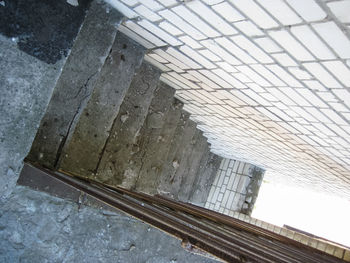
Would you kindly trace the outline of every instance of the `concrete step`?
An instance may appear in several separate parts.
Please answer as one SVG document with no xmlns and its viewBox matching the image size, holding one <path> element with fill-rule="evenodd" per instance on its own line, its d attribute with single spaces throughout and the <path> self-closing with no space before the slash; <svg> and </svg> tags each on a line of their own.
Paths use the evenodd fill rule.
<svg viewBox="0 0 350 263">
<path fill-rule="evenodd" d="M 201 132 L 197 129 L 195 129 L 195 132 L 188 144 L 185 146 L 182 152 L 182 156 L 179 159 L 179 163 L 175 173 L 172 179 L 172 183 L 170 191 L 170 196 L 175 199 L 178 200 L 178 195 L 181 187 L 184 180 L 183 178 L 187 176 L 188 171 L 191 165 L 191 156 L 194 145 L 196 144 L 201 135 Z"/>
<path fill-rule="evenodd" d="M 194 177 L 194 180 L 190 191 L 189 192 L 189 201 L 195 190 L 199 188 L 199 183 L 201 183 L 202 174 L 203 174 L 206 168 L 206 165 L 209 159 L 210 155 L 210 144 L 209 146 L 208 142 L 204 148 L 202 156 L 199 162 L 199 164 L 198 168 Z"/>
<path fill-rule="evenodd" d="M 113 124 L 117 118 L 119 110 L 126 93 L 130 86 L 134 74 L 140 66 L 145 52 L 144 48 L 118 31 L 110 52 L 103 66 L 90 98 L 80 117 L 73 133 L 67 140 L 66 144 L 63 149 L 59 165 L 59 170 L 77 175 L 90 176 L 94 176 L 96 173 Z"/>
<path fill-rule="evenodd" d="M 26 159 L 52 169 L 56 168 L 63 147 L 66 141 L 68 136 L 74 129 L 75 124 L 89 99 L 96 82 L 99 77 L 101 69 L 115 39 L 117 32 L 117 28 L 122 19 L 122 15 L 101 1 L 93 1 L 72 47 L 69 55 L 58 79 L 45 114 L 41 121 L 40 125 L 30 151 Z"/>
<path fill-rule="evenodd" d="M 175 90 L 167 85 L 159 82 L 160 71 L 146 62 L 141 63 L 146 49 L 116 30 L 121 20 L 121 15 L 112 8 L 108 14 L 106 4 L 94 1 L 87 15 L 58 81 L 47 111 L 43 119 L 30 153 L 26 159 L 52 169 L 79 176 L 85 177 L 115 186 L 120 186 L 149 194 L 164 193 L 186 202 L 200 187 L 191 188 L 193 184 L 200 184 L 203 171 L 209 152 L 206 141 L 201 131 L 196 130 L 196 125 L 182 109 L 183 104 L 174 97 Z"/>
<path fill-rule="evenodd" d="M 190 114 L 183 110 L 181 110 L 181 114 L 180 119 L 177 124 L 174 134 L 174 135 L 171 141 L 171 144 L 165 158 L 165 160 L 158 172 L 158 174 L 159 172 L 157 185 L 158 193 L 161 193 L 160 188 L 161 183 L 162 185 L 162 181 L 169 181 L 170 177 L 171 169 L 174 169 L 173 164 L 174 160 L 174 156 L 178 148 L 181 144 L 186 125 L 189 119 L 190 115 Z"/>
<path fill-rule="evenodd" d="M 185 202 L 187 202 L 189 199 L 194 182 L 196 179 L 197 172 L 199 168 L 200 162 L 202 158 L 202 156 L 207 154 L 206 153 L 208 148 L 207 138 L 203 136 L 202 132 L 200 131 L 197 138 L 196 142 L 193 147 L 191 151 L 191 153 L 188 159 L 188 163 L 183 175 L 179 191 L 177 196 L 178 200 Z"/>
<path fill-rule="evenodd" d="M 180 187 L 181 181 L 181 172 L 177 172 L 179 169 L 182 170 L 184 165 L 187 161 L 186 158 L 195 141 L 193 140 L 195 135 L 197 131 L 196 127 L 196 123 L 189 119 L 189 113 L 184 113 L 186 120 L 184 126 L 179 121 L 179 126 L 175 134 L 171 149 L 168 154 L 167 159 L 162 169 L 161 175 L 159 179 L 158 188 L 158 193 L 174 198 L 174 194 L 177 194 Z"/>
<path fill-rule="evenodd" d="M 212 185 L 215 179 L 215 177 L 222 161 L 222 157 L 219 156 L 213 153 L 209 153 L 209 155 L 206 164 L 202 168 L 198 170 L 197 181 L 196 180 L 193 186 L 189 200 L 190 203 L 203 207 L 204 207 L 210 191 Z"/>
<path fill-rule="evenodd" d="M 125 176 L 124 173 L 127 169 L 129 165 L 129 161 L 140 130 L 146 118 L 153 96 L 153 94 L 157 86 L 160 73 L 160 71 L 153 66 L 146 62 L 143 62 L 137 73 L 134 77 L 118 113 L 112 128 L 101 159 L 96 175 L 95 179 L 101 182 L 116 186 L 122 185 Z"/>
<path fill-rule="evenodd" d="M 171 106 L 166 114 L 164 114 L 164 123 L 160 129 L 155 129 L 152 133 L 148 139 L 148 144 L 143 146 L 147 149 L 143 157 L 142 164 L 138 177 L 135 188 L 136 191 L 143 192 L 149 194 L 153 194 L 157 193 L 157 187 L 161 168 L 166 160 L 167 154 L 170 149 L 171 145 L 177 125 L 180 120 L 181 115 L 181 111 L 183 104 L 177 99 L 173 98 Z"/>
<path fill-rule="evenodd" d="M 172 106 L 173 98 L 175 91 L 174 89 L 165 84 L 160 82 L 155 90 L 153 99 L 152 99 L 146 119 L 142 127 L 139 131 L 136 139 L 133 144 L 133 150 L 125 170 L 123 179 L 122 186 L 129 189 L 135 189 L 137 180 L 143 165 L 146 161 L 146 156 L 150 154 L 148 148 L 151 142 L 155 143 L 160 135 L 161 130 L 163 126 L 168 112 Z"/>
</svg>

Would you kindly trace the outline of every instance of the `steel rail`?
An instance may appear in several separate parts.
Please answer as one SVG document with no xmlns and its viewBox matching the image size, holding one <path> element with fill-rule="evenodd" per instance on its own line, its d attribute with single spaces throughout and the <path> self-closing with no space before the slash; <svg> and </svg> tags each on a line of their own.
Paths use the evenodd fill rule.
<svg viewBox="0 0 350 263">
<path fill-rule="evenodd" d="M 158 228 L 183 240 L 189 240 L 191 244 L 193 244 L 199 248 L 215 256 L 228 262 L 238 263 L 245 262 L 259 262 L 252 258 L 248 258 L 242 250 L 238 246 L 235 250 L 229 247 L 213 236 L 208 236 L 195 230 L 191 227 L 185 224 L 182 224 L 162 214 L 148 208 L 121 195 L 116 198 L 100 187 L 94 186 L 88 181 L 85 181 L 80 178 L 79 179 L 60 173 L 53 173 L 49 170 L 43 169 L 47 174 L 77 189 L 86 193 L 110 206 L 125 212 L 130 215 Z"/>
<path fill-rule="evenodd" d="M 195 246 L 219 258 L 228 262 L 254 262 L 269 263 L 276 262 L 287 263 L 308 262 L 317 263 L 322 262 L 337 263 L 343 261 L 297 242 L 272 232 L 233 218 L 189 204 L 179 202 L 160 196 L 151 196 L 141 193 L 134 192 L 123 188 L 108 186 L 83 177 L 78 177 L 50 171 L 41 167 L 35 166 L 46 174 L 105 203 L 168 233 L 183 240 L 187 240 Z"/>
<path fill-rule="evenodd" d="M 282 243 L 278 244 L 273 244 L 281 249 L 288 250 L 296 255 L 303 262 L 312 262 L 316 263 L 323 262 L 338 263 L 343 261 L 312 247 L 306 246 L 303 244 L 294 240 L 265 229 L 256 226 L 248 223 L 210 210 L 190 204 L 172 200 L 163 196 L 158 195 L 154 196 L 150 196 L 146 194 L 131 191 L 123 188 L 111 186 L 106 186 L 113 190 L 125 193 L 136 198 L 139 198 L 145 201 L 161 205 L 163 205 L 175 210 L 180 211 L 202 218 L 237 229 L 244 230 L 250 233 L 272 240 L 276 240 Z M 101 183 L 95 182 L 99 184 Z"/>
<path fill-rule="evenodd" d="M 239 239 L 236 239 L 231 236 L 226 235 L 214 228 L 210 227 L 195 219 L 168 209 L 166 210 L 162 207 L 157 207 L 158 211 L 160 210 L 162 214 L 180 222 L 188 224 L 191 228 L 208 236 L 209 237 L 218 239 L 222 245 L 224 245 L 229 249 L 233 249 L 238 251 L 242 254 L 249 257 L 253 257 L 261 262 L 275 262 L 276 258 L 281 262 L 301 262 L 299 261 L 291 261 L 291 259 L 286 257 L 280 253 L 271 250 L 271 255 L 264 250 L 269 250 L 268 246 L 263 249 L 249 246 L 249 244 L 243 242 Z M 150 205 L 149 209 L 154 209 L 154 207 Z M 113 190 L 110 194 L 114 194 Z M 143 204 L 144 206 L 147 204 Z"/>
<path fill-rule="evenodd" d="M 196 216 L 200 218 L 204 218 L 230 227 L 236 229 L 244 230 L 248 232 L 268 239 L 253 239 L 247 240 L 247 236 L 244 236 L 247 242 L 254 242 L 254 246 L 258 245 L 264 249 L 272 251 L 271 249 L 264 244 L 273 240 L 277 240 L 282 243 L 269 243 L 270 247 L 274 247 L 272 254 L 279 254 L 282 257 L 279 262 L 285 262 L 282 260 L 283 255 L 288 257 L 288 262 L 311 262 L 316 263 L 323 262 L 338 263 L 342 261 L 323 252 L 307 246 L 295 241 L 279 235 L 275 233 L 233 218 L 194 205 L 176 201 L 160 196 L 150 196 L 146 194 L 131 191 L 123 188 L 118 187 L 106 186 L 112 190 L 122 192 L 139 199 L 152 203 L 165 206 L 172 209 Z M 275 259 L 279 257 L 276 255 Z M 103 185 L 97 182 L 95 183 Z"/>
</svg>

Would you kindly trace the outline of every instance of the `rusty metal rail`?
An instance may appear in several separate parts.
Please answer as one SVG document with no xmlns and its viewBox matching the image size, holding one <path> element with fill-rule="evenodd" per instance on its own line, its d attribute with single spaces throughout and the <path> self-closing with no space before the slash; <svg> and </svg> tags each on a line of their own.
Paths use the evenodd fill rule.
<svg viewBox="0 0 350 263">
<path fill-rule="evenodd" d="M 203 208 L 188 204 L 179 202 L 160 196 L 150 196 L 142 193 L 138 193 L 121 188 L 108 186 L 93 181 L 75 177 L 61 173 L 57 173 L 39 167 L 35 167 L 47 176 L 82 191 L 112 207 L 122 211 L 130 215 L 181 239 L 187 241 L 193 245 L 227 262 L 286 262 L 317 263 L 324 262 L 337 263 L 342 261 L 312 248 L 269 231 L 241 221 Z"/>
</svg>

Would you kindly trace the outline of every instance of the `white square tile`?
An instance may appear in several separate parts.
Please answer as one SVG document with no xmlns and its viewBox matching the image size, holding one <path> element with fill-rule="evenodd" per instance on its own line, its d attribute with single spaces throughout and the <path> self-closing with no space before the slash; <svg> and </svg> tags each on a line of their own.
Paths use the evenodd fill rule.
<svg viewBox="0 0 350 263">
<path fill-rule="evenodd" d="M 180 49 L 182 52 L 194 60 L 205 68 L 209 69 L 216 68 L 216 65 L 215 65 L 208 60 L 203 56 L 201 55 L 196 51 L 187 46 L 183 45 L 185 46 L 181 46 Z"/>
<path fill-rule="evenodd" d="M 170 34 L 174 36 L 177 36 L 183 34 L 183 32 L 171 24 L 165 21 L 164 21 L 160 23 L 159 22 L 159 27 L 166 31 Z"/>
<path fill-rule="evenodd" d="M 239 21 L 244 19 L 244 17 L 235 9 L 227 2 L 222 2 L 220 3 L 212 6 L 212 7 L 216 12 L 222 16 L 229 22 L 234 22 Z"/>
<path fill-rule="evenodd" d="M 277 53 L 275 54 L 271 54 L 271 56 L 275 58 L 281 65 L 286 67 L 291 66 L 298 66 L 298 65 L 288 54 L 284 53 Z"/>
<path fill-rule="evenodd" d="M 161 20 L 161 17 L 154 12 L 149 9 L 143 5 L 138 5 L 138 6 L 134 8 L 134 12 L 135 11 L 140 15 L 145 18 L 153 22 L 156 21 Z"/>
<path fill-rule="evenodd" d="M 281 0 L 263 0 L 258 2 L 270 13 L 284 25 L 291 25 L 296 24 L 302 22 L 302 21 L 298 15 L 287 5 Z"/>
<path fill-rule="evenodd" d="M 174 25 L 178 27 L 187 34 L 194 39 L 197 40 L 205 39 L 207 37 L 188 23 L 173 12 L 169 10 L 165 9 L 167 10 L 163 10 L 158 13 L 159 14 L 164 18 L 166 19 Z"/>
<path fill-rule="evenodd" d="M 245 37 L 241 35 L 237 36 L 231 37 L 231 41 L 232 39 L 236 45 L 237 44 L 240 48 L 244 50 L 254 58 L 258 61 L 262 63 L 272 63 L 273 61 L 269 55 L 268 55 L 255 44 Z"/>
<path fill-rule="evenodd" d="M 253 40 L 263 49 L 267 52 L 271 53 L 275 52 L 279 52 L 283 50 L 273 41 L 269 38 L 267 37 L 263 37 L 261 38 L 257 38 Z"/>
<path fill-rule="evenodd" d="M 312 76 L 306 71 L 298 67 L 289 67 L 288 69 L 290 73 L 292 73 L 297 79 L 304 80 L 308 80 L 312 78 Z"/>
<path fill-rule="evenodd" d="M 318 63 L 314 62 L 312 63 L 304 63 L 303 66 L 312 74 L 325 86 L 329 88 L 341 88 L 341 86 L 339 82 L 327 72 L 323 66 Z"/>
<path fill-rule="evenodd" d="M 246 52 L 240 48 L 226 37 L 221 37 L 214 40 L 223 47 L 221 48 L 223 48 L 230 52 L 231 54 L 244 63 L 250 64 L 255 63 L 256 63 L 256 60 L 253 58 Z"/>
<path fill-rule="evenodd" d="M 210 8 L 199 1 L 191 1 L 186 3 L 186 5 L 196 13 L 203 19 L 207 21 L 207 23 L 211 24 L 212 26 L 223 34 L 225 35 L 229 35 L 236 34 L 237 32 L 230 24 L 225 21 L 219 16 Z"/>
<path fill-rule="evenodd" d="M 320 23 L 312 25 L 313 27 L 320 35 L 341 58 L 350 58 L 350 41 L 333 21 L 330 22 Z"/>
<path fill-rule="evenodd" d="M 350 18 L 349 14 L 350 8 L 350 2 L 346 0 L 342 0 L 344 1 L 326 3 L 334 15 L 343 23 L 350 23 Z"/>
<path fill-rule="evenodd" d="M 339 80 L 339 81 L 345 85 L 345 86 L 350 87 L 350 71 L 348 67 L 344 65 L 344 63 L 340 61 L 329 61 L 321 63 Z"/>
<path fill-rule="evenodd" d="M 297 41 L 295 39 L 288 31 L 284 30 L 279 30 L 281 31 L 271 31 L 270 30 L 269 35 L 275 40 L 283 47 L 294 57 L 298 60 L 303 61 L 314 60 L 314 57 Z"/>
<path fill-rule="evenodd" d="M 113 7 L 117 9 L 117 10 L 128 18 L 136 18 L 138 16 L 136 12 L 135 12 L 130 8 L 124 4 L 117 0 L 106 0 L 106 2 L 110 4 Z"/>
<path fill-rule="evenodd" d="M 216 55 L 220 57 L 225 61 L 231 65 L 238 65 L 242 64 L 239 60 L 222 48 L 216 42 L 212 40 L 204 40 L 200 42 L 200 43 L 211 51 Z"/>
<path fill-rule="evenodd" d="M 128 29 L 134 32 L 139 35 L 143 38 L 150 42 L 156 46 L 160 47 L 161 46 L 165 46 L 166 44 L 166 43 L 162 41 L 162 40 L 150 33 L 146 30 L 138 25 L 132 21 L 125 21 L 123 25 Z"/>
<path fill-rule="evenodd" d="M 240 21 L 233 24 L 233 25 L 237 28 L 244 34 L 251 37 L 258 36 L 263 36 L 266 34 L 262 31 L 255 25 L 252 22 L 248 21 Z"/>
<path fill-rule="evenodd" d="M 307 47 L 310 52 L 320 59 L 335 59 L 335 57 L 333 53 L 320 39 L 310 28 L 309 26 L 303 25 L 301 26 L 294 26 L 291 28 L 291 32 Z"/>
<path fill-rule="evenodd" d="M 323 10 L 316 2 L 315 0 L 286 0 L 289 5 L 304 19 L 309 22 L 321 20 L 323 20 L 327 15 Z"/>
<path fill-rule="evenodd" d="M 253 1 L 251 0 L 230 0 L 230 1 L 233 5 L 239 9 L 252 20 L 258 25 L 262 28 L 266 29 L 271 28 L 279 26 L 278 25 L 275 20 Z"/>
<path fill-rule="evenodd" d="M 152 33 L 171 45 L 175 46 L 180 45 L 183 43 L 158 27 L 148 21 L 144 19 L 140 21 L 137 23 Z"/>
<path fill-rule="evenodd" d="M 199 17 L 184 6 L 180 5 L 173 8 L 172 9 L 177 15 L 181 17 L 185 20 L 191 25 L 208 37 L 213 38 L 211 37 L 216 37 L 220 36 L 220 33 L 219 33 L 205 22 Z"/>
</svg>

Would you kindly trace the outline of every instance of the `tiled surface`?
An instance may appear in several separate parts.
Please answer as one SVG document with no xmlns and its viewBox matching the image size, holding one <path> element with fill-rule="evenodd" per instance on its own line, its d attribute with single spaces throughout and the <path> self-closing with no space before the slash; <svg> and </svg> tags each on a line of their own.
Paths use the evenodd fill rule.
<svg viewBox="0 0 350 263">
<path fill-rule="evenodd" d="M 232 216 L 235 211 L 241 211 L 244 207 L 246 199 L 247 193 L 247 187 L 251 180 L 251 171 L 254 167 L 253 165 L 243 162 L 227 159 L 223 159 L 219 168 L 215 179 L 212 186 L 206 203 L 205 208 L 228 215 Z"/>
<path fill-rule="evenodd" d="M 350 249 L 342 246 L 338 244 L 326 241 L 326 240 L 313 237 L 282 227 L 277 226 L 258 219 L 256 219 L 247 215 L 240 213 L 236 211 L 236 212 L 231 213 L 231 216 L 242 221 L 255 225 L 264 229 L 269 230 L 276 233 L 294 240 L 296 241 L 317 249 L 331 255 L 344 260 L 344 262 L 350 262 Z"/>
<path fill-rule="evenodd" d="M 273 179 L 302 184 L 350 197 L 350 68 L 350 15 L 349 1 L 279 0 L 223 0 L 211 1 L 197 0 L 187 1 L 165 0 L 108 0 L 128 18 L 119 29 L 149 49 L 147 59 L 163 70 L 161 79 L 177 89 L 176 96 L 185 103 L 185 109 L 190 112 L 211 143 L 213 152 L 227 158 L 240 160 L 255 164 L 268 170 Z"/>
</svg>

